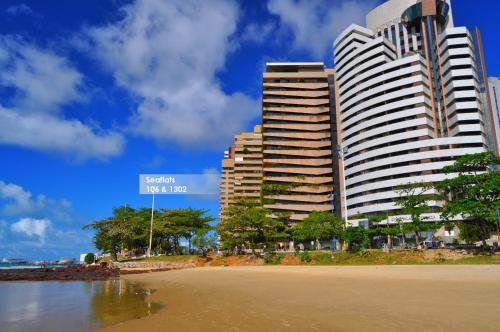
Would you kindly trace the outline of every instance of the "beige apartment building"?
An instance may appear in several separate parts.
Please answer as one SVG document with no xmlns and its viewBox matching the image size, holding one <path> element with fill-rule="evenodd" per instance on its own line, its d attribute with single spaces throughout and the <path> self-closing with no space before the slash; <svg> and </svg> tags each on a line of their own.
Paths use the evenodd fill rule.
<svg viewBox="0 0 500 332">
<path fill-rule="evenodd" d="M 270 209 L 274 214 L 285 213 L 290 214 L 292 221 L 299 221 L 308 216 L 311 211 L 333 211 L 334 197 L 332 147 L 336 138 L 332 138 L 331 97 L 330 93 L 333 71 L 326 69 L 323 63 L 267 63 L 263 78 L 262 122 L 263 170 L 263 182 L 262 191 L 264 207 Z"/>
<path fill-rule="evenodd" d="M 262 169 L 262 137 L 261 126 L 257 124 L 252 132 L 244 132 L 235 136 L 234 145 L 226 152 L 222 161 L 222 171 L 220 187 L 220 195 L 219 218 L 221 220 L 224 209 L 237 198 L 243 198 L 256 200 L 260 201 L 261 197 Z"/>
<path fill-rule="evenodd" d="M 262 136 L 261 125 L 254 126 L 254 132 L 245 132 L 235 136 L 234 169 L 234 196 L 250 199 L 260 200 L 260 192 L 262 180 Z"/>
<path fill-rule="evenodd" d="M 219 220 L 222 220 L 223 210 L 233 201 L 234 191 L 234 147 L 230 147 L 228 150 L 224 152 L 224 158 L 222 161 L 222 170 L 220 183 L 219 214 Z"/>
</svg>

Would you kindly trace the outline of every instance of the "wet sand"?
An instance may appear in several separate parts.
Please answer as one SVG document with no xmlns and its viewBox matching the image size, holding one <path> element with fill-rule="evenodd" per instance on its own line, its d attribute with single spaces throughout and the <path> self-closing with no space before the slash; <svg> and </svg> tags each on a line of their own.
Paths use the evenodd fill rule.
<svg viewBox="0 0 500 332">
<path fill-rule="evenodd" d="M 500 266 L 488 265 L 472 266 L 385 266 L 351 267 L 283 266 L 209 267 L 121 277 L 133 281 L 137 281 L 157 290 L 151 296 L 151 300 L 162 302 L 165 306 L 163 310 L 149 317 L 130 321 L 104 329 L 103 331 L 308 331 L 468 331 L 500 331 Z"/>
</svg>

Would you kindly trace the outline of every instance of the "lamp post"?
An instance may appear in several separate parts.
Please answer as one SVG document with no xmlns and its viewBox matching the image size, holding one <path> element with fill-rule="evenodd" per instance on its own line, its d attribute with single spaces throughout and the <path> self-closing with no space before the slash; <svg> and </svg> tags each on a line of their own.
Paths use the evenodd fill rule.
<svg viewBox="0 0 500 332">
<path fill-rule="evenodd" d="M 154 213 L 154 209 L 155 197 L 154 192 L 153 190 L 152 199 L 151 218 L 150 229 L 149 244 L 147 253 L 147 257 L 151 257 L 152 243 L 153 224 Z"/>
<path fill-rule="evenodd" d="M 344 162 L 344 158 L 345 156 L 348 152 L 348 148 L 343 146 L 342 144 L 338 145 L 337 144 L 338 159 L 341 164 L 342 170 L 342 189 L 343 195 L 344 217 L 345 225 L 346 227 L 348 223 L 347 204 L 346 181 Z"/>
</svg>

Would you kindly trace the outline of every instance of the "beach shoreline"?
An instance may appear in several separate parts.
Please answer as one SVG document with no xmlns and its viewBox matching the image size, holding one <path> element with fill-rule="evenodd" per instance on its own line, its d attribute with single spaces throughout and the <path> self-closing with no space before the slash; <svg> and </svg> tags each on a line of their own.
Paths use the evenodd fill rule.
<svg viewBox="0 0 500 332">
<path fill-rule="evenodd" d="M 74 265 L 76 266 L 58 267 L 48 267 L 13 269 L 4 269 L 0 270 L 0 282 L 19 281 L 91 281 L 106 280 L 110 278 L 116 278 L 120 276 L 120 270 L 116 268 L 109 268 L 105 266 L 95 265 L 86 266 L 84 265 Z"/>
<path fill-rule="evenodd" d="M 350 331 L 355 330 L 387 331 L 398 330 L 420 331 L 429 329 L 448 330 L 493 331 L 499 325 L 493 320 L 500 309 L 500 265 L 437 265 L 433 266 L 251 266 L 207 267 L 154 273 L 120 276 L 128 281 L 139 282 L 155 290 L 151 297 L 152 301 L 164 303 L 165 308 L 152 316 L 101 329 L 105 331 L 135 331 L 140 330 L 159 331 L 168 327 L 168 331 L 242 331 L 271 330 L 275 331 L 320 330 Z"/>
</svg>

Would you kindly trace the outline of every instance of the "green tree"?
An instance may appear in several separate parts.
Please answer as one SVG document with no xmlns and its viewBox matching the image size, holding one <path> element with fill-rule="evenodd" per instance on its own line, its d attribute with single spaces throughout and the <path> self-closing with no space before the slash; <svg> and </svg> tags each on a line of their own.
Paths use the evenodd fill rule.
<svg viewBox="0 0 500 332">
<path fill-rule="evenodd" d="M 429 229 L 428 225 L 425 222 L 426 218 L 422 214 L 429 212 L 429 206 L 427 202 L 434 199 L 440 199 L 436 194 L 432 193 L 433 187 L 427 184 L 421 183 L 409 183 L 399 187 L 395 191 L 400 195 L 396 200 L 396 204 L 400 206 L 404 214 L 410 215 L 410 222 L 405 224 L 404 228 L 414 233 L 417 247 L 419 246 L 420 240 L 420 232 Z"/>
<path fill-rule="evenodd" d="M 361 227 L 347 227 L 344 231 L 343 238 L 348 242 L 350 250 L 356 252 L 369 247 L 370 243 L 369 237 L 368 230 Z"/>
<path fill-rule="evenodd" d="M 396 236 L 401 234 L 401 230 L 399 225 L 389 225 L 388 221 L 389 217 L 381 215 L 374 215 L 367 217 L 371 227 L 372 226 L 377 226 L 369 229 L 368 234 L 373 237 L 374 236 L 387 236 L 388 249 L 391 250 L 392 248 L 392 238 Z M 383 220 L 388 220 L 385 226 L 380 225 Z"/>
<path fill-rule="evenodd" d="M 333 237 L 342 235 L 343 227 L 343 222 L 341 219 L 329 212 L 323 211 L 314 211 L 306 218 L 293 227 L 293 234 L 294 238 L 301 241 L 314 240 L 316 244 L 316 248 L 320 250 L 320 241 L 331 240 Z"/>
<path fill-rule="evenodd" d="M 117 255 L 132 238 L 133 232 L 130 221 L 135 214 L 135 210 L 125 206 L 113 208 L 113 216 L 97 222 L 84 226 L 84 229 L 91 229 L 95 230 L 94 239 L 95 248 L 111 254 L 114 260 L 117 260 Z"/>
<path fill-rule="evenodd" d="M 262 248 L 267 243 L 275 242 L 276 240 L 285 236 L 284 225 L 270 217 L 270 211 L 259 206 L 258 202 L 250 200 L 240 199 L 224 210 L 223 219 L 217 226 L 217 230 L 224 249 L 230 252 L 236 247 L 244 246 L 249 249 L 253 249 Z"/>
<path fill-rule="evenodd" d="M 94 238 L 94 243 L 96 248 L 105 252 L 111 253 L 114 259 L 117 260 L 117 254 L 121 251 L 127 249 L 136 254 L 142 254 L 149 245 L 150 224 L 151 212 L 150 208 L 133 209 L 127 205 L 113 209 L 113 215 L 110 217 L 85 226 L 84 229 L 92 229 L 95 231 Z M 180 239 L 184 238 L 191 242 L 194 235 L 200 233 L 205 233 L 211 229 L 209 222 L 215 219 L 206 215 L 206 211 L 187 208 L 188 209 L 165 210 L 155 211 L 154 216 L 153 228 L 152 249 L 158 253 L 170 253 L 175 252 L 180 253 Z"/>
<path fill-rule="evenodd" d="M 216 246 L 217 238 L 216 236 L 207 232 L 200 232 L 193 236 L 193 244 L 198 250 L 200 254 L 204 257 L 211 251 L 213 251 Z"/>
<path fill-rule="evenodd" d="M 94 253 L 87 253 L 84 258 L 85 265 L 86 264 L 93 264 L 95 261 L 95 257 Z"/>
<path fill-rule="evenodd" d="M 191 251 L 193 236 L 200 232 L 208 232 L 212 227 L 208 224 L 214 220 L 214 218 L 210 216 L 206 216 L 207 210 L 199 210 L 188 208 L 189 209 L 161 210 L 161 218 L 164 222 L 165 229 L 168 230 L 167 235 L 173 237 L 177 244 L 180 238 L 184 238 L 188 240 L 188 247 L 190 253 Z"/>
<path fill-rule="evenodd" d="M 500 207 L 500 173 L 494 169 L 500 164 L 500 158 L 489 152 L 480 153 L 465 155 L 457 159 L 454 164 L 444 167 L 441 171 L 450 177 L 440 182 L 436 186 L 444 195 L 446 201 L 442 212 L 442 216 L 445 220 L 449 220 L 458 217 L 462 220 L 458 222 L 461 233 L 461 237 L 468 242 L 471 242 L 480 240 L 486 247 L 486 239 L 490 237 L 495 225 L 497 219 L 496 212 Z"/>
</svg>

